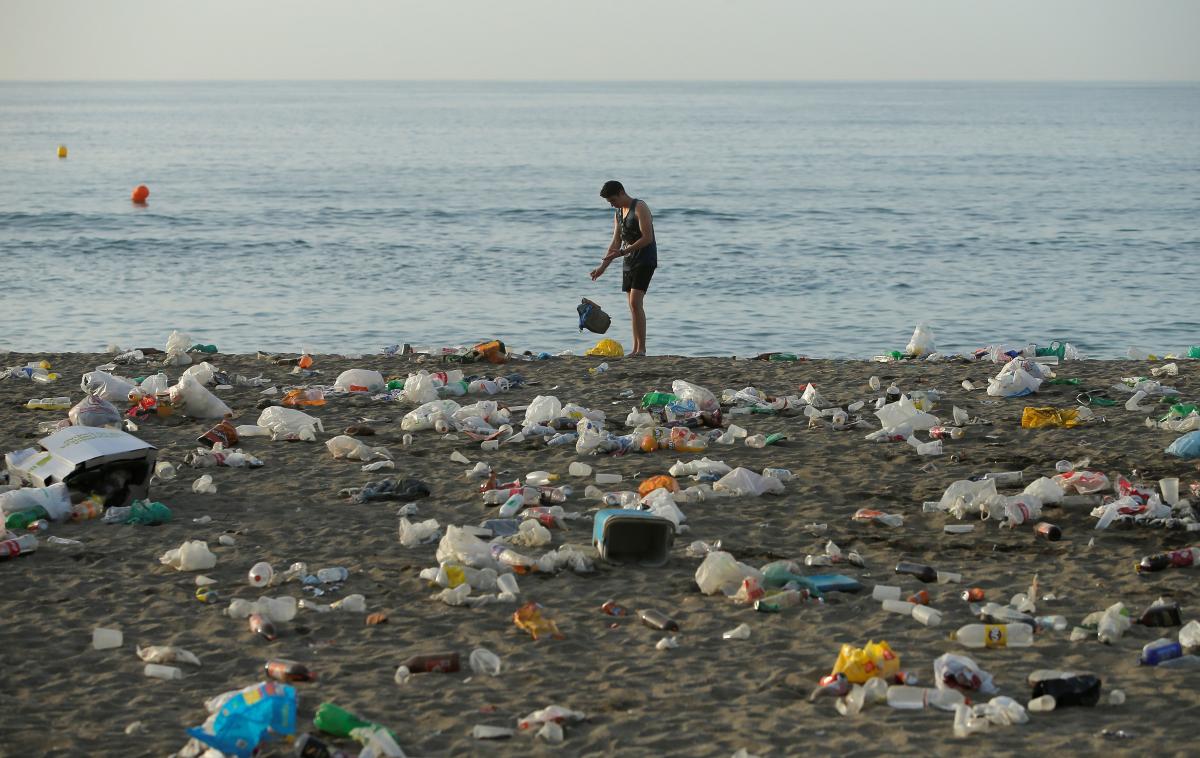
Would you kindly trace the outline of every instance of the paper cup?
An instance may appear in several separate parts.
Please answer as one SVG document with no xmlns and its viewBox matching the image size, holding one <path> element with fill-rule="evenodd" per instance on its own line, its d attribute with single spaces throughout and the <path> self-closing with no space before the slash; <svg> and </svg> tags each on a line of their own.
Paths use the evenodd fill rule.
<svg viewBox="0 0 1200 758">
<path fill-rule="evenodd" d="M 1179 479 L 1175 477 L 1160 479 L 1159 485 L 1164 501 L 1169 505 L 1174 506 L 1178 502 L 1179 496 Z"/>
</svg>

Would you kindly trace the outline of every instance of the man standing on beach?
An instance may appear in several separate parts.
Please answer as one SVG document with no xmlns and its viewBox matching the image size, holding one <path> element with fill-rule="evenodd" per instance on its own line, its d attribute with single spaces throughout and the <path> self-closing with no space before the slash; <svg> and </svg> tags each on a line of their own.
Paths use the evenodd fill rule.
<svg viewBox="0 0 1200 758">
<path fill-rule="evenodd" d="M 644 203 L 629 196 L 619 181 L 609 180 L 603 186 L 599 194 L 615 209 L 613 238 L 600 266 L 591 272 L 591 280 L 596 281 L 616 257 L 624 257 L 622 291 L 626 292 L 632 321 L 633 348 L 629 356 L 644 356 L 646 352 L 646 318 L 643 305 L 644 297 L 657 264 L 657 249 L 650 210 Z"/>
</svg>

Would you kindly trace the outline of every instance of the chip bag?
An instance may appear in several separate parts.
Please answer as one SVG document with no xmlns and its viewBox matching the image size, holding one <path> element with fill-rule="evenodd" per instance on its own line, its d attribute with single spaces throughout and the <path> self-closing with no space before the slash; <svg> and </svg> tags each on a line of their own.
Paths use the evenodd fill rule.
<svg viewBox="0 0 1200 758">
<path fill-rule="evenodd" d="M 900 669 L 900 657 L 890 647 L 886 641 L 875 642 L 870 641 L 862 648 L 857 648 L 848 643 L 842 646 L 831 674 L 844 673 L 851 683 L 862 684 L 872 678 L 878 677 L 888 679 L 896 675 Z"/>
<path fill-rule="evenodd" d="M 676 479 L 669 475 L 656 475 L 646 479 L 638 486 L 638 496 L 645 497 L 655 490 L 662 488 L 674 493 L 680 491 L 679 485 Z"/>
</svg>

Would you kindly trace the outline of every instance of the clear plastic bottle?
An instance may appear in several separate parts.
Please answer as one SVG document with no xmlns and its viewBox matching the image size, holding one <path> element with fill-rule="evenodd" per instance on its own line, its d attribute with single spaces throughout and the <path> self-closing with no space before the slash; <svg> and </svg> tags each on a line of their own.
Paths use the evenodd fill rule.
<svg viewBox="0 0 1200 758">
<path fill-rule="evenodd" d="M 960 628 L 952 635 L 952 639 L 969 648 L 986 648 L 1025 647 L 1033 645 L 1033 627 L 1026 624 L 969 624 Z"/>
<path fill-rule="evenodd" d="M 274 572 L 272 567 L 268 562 L 260 561 L 252 566 L 248 573 L 248 581 L 251 586 L 260 588 L 268 586 L 274 576 Z"/>
</svg>

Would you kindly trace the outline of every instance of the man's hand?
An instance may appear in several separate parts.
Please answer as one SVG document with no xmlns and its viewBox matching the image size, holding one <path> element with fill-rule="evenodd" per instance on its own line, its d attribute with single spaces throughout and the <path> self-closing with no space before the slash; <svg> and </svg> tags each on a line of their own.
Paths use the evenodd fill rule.
<svg viewBox="0 0 1200 758">
<path fill-rule="evenodd" d="M 593 281 L 597 280 L 607 269 L 610 261 L 606 258 L 604 262 L 590 273 L 590 276 Z"/>
</svg>

